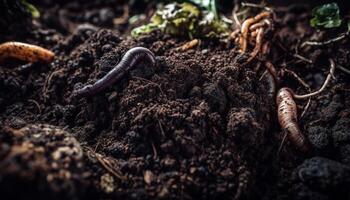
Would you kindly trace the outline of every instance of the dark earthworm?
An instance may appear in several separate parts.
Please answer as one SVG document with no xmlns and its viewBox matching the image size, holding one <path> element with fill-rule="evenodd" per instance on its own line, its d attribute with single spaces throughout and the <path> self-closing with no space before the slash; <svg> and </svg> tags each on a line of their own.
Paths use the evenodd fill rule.
<svg viewBox="0 0 350 200">
<path fill-rule="evenodd" d="M 50 63 L 54 59 L 54 55 L 55 56 L 53 52 L 44 48 L 38 46 L 25 43 L 17 42 L 6 42 L 0 45 L 0 62 L 2 62 L 8 58 L 13 58 L 24 61 L 31 62 L 31 63 L 36 62 Z"/>
<path fill-rule="evenodd" d="M 156 59 L 154 55 L 149 49 L 142 47 L 134 47 L 126 52 L 119 63 L 109 72 L 102 78 L 97 81 L 93 84 L 91 84 L 87 85 L 80 89 L 74 90 L 73 95 L 78 97 L 91 96 L 100 92 L 112 85 L 119 79 L 136 64 L 140 61 L 145 60 L 151 63 L 153 67 L 156 63 Z"/>
<path fill-rule="evenodd" d="M 266 72 L 266 78 L 268 85 L 269 89 L 268 90 L 268 95 L 269 97 L 274 98 L 276 93 L 276 82 L 274 77 L 268 69 Z"/>
<path fill-rule="evenodd" d="M 299 127 L 297 117 L 297 107 L 293 97 L 294 96 L 294 92 L 289 88 L 280 88 L 276 97 L 276 101 L 278 109 L 278 118 L 280 125 L 285 132 L 286 132 L 287 136 L 292 143 L 300 150 L 304 152 L 310 151 L 310 147 L 305 137 L 302 133 Z"/>
<path fill-rule="evenodd" d="M 267 61 L 268 62 L 265 62 L 266 71 L 264 72 L 263 76 L 265 76 L 269 87 L 268 92 L 268 96 L 272 98 L 275 98 L 277 87 L 278 82 L 277 72 L 274 66 L 271 62 Z"/>
</svg>

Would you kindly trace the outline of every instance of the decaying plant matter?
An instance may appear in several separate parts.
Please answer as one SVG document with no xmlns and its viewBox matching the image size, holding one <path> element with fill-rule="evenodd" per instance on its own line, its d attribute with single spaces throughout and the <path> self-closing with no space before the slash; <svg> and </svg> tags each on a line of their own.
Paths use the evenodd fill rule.
<svg viewBox="0 0 350 200">
<path fill-rule="evenodd" d="M 25 43 L 17 42 L 6 42 L 0 45 L 0 62 L 4 62 L 6 59 L 11 58 L 17 59 L 23 61 L 32 63 L 36 62 L 49 63 L 53 61 L 55 54 L 51 51 L 44 48 L 38 46 Z"/>
</svg>

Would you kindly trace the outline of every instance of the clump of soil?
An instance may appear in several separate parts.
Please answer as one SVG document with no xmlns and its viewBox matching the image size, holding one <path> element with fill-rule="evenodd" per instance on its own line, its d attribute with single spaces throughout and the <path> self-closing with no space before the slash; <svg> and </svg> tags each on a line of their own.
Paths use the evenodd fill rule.
<svg viewBox="0 0 350 200">
<path fill-rule="evenodd" d="M 29 125 L 17 130 L 8 128 L 2 129 L 0 133 L 1 161 L 0 167 L 1 173 L 1 193 L 7 198 L 24 198 L 29 195 L 33 197 L 42 198 L 44 197 L 57 199 L 66 198 L 82 197 L 87 191 L 86 181 L 90 173 L 84 168 L 83 161 L 83 152 L 79 142 L 64 130 L 48 125 Z M 19 192 L 13 192 L 14 189 Z"/>
<path fill-rule="evenodd" d="M 302 198 L 316 195 L 330 197 L 344 189 L 335 187 L 331 192 L 324 192 L 322 188 L 311 188 L 315 180 L 329 186 L 330 176 L 314 177 L 311 169 L 321 170 L 329 166 L 337 172 L 346 174 L 348 169 L 338 162 L 349 163 L 349 142 L 346 131 L 349 114 L 348 104 L 350 100 L 346 87 L 348 75 L 337 73 L 331 89 L 313 100 L 309 110 L 300 122 L 303 131 L 316 149 L 311 155 L 331 158 L 338 161 L 329 161 L 324 158 L 312 158 L 304 162 L 306 155 L 299 154 L 287 140 L 280 150 L 283 134 L 277 123 L 275 100 L 268 96 L 269 89 L 255 61 L 248 65 L 243 65 L 248 55 L 240 54 L 237 47 L 230 42 L 212 39 L 204 40 L 196 48 L 183 52 L 178 49 L 187 42 L 187 38 L 177 38 L 155 31 L 136 40 L 128 36 L 132 24 L 109 24 L 110 20 L 123 14 L 120 8 L 110 12 L 105 11 L 120 1 L 106 2 L 94 1 L 83 5 L 78 11 L 76 2 L 54 6 L 48 1 L 44 6 L 42 17 L 24 40 L 47 47 L 55 51 L 57 59 L 51 64 L 26 64 L 10 61 L 0 65 L 0 125 L 7 128 L 1 130 L 0 139 L 0 185 L 9 186 L 5 193 L 12 197 L 19 190 L 25 195 L 33 196 L 37 190 L 41 197 L 78 198 L 93 197 L 100 198 L 153 199 L 248 199 L 271 198 L 288 199 L 289 195 Z M 79 86 L 92 83 L 102 77 L 118 63 L 126 51 L 135 46 L 147 47 L 156 55 L 157 63 L 154 67 L 140 61 L 128 74 L 107 90 L 93 97 L 79 99 L 71 98 L 72 91 Z M 271 59 L 279 70 L 289 66 L 314 88 L 318 88 L 323 82 L 323 71 L 328 71 L 328 62 L 322 56 L 333 56 L 331 48 L 325 47 L 315 51 L 309 48 L 299 53 L 310 54 L 315 63 L 305 64 L 288 53 L 278 44 L 272 46 Z M 278 9 L 276 41 L 291 49 L 295 47 L 296 41 L 315 33 L 308 25 L 309 9 L 303 7 Z M 131 10 L 131 14 L 150 13 L 155 10 L 152 6 L 125 4 Z M 350 45 L 345 40 L 339 48 L 344 52 L 335 58 L 338 64 L 346 65 L 350 53 L 345 49 Z M 284 74 L 281 86 L 289 86 L 301 93 L 306 91 L 292 78 Z M 23 146 L 28 149 L 17 154 L 10 153 Z M 306 180 L 304 175 L 295 175 L 300 171 L 306 172 L 312 181 Z M 17 39 L 11 35 L 3 35 L 1 39 Z M 348 178 L 339 179 L 342 186 L 348 182 Z M 73 11 L 80 12 L 78 17 L 70 16 Z M 60 154 L 60 148 L 72 153 Z M 299 101 L 298 105 L 304 106 L 305 102 Z M 319 169 L 314 163 L 321 163 Z M 39 125 L 44 123 L 56 126 Z M 56 19 L 57 12 L 62 14 Z M 50 23 L 55 18 L 57 23 Z"/>
</svg>

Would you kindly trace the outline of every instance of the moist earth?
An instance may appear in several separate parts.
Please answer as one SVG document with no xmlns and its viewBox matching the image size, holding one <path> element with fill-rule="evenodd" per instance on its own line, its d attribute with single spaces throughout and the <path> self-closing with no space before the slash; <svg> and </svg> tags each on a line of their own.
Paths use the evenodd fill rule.
<svg viewBox="0 0 350 200">
<path fill-rule="evenodd" d="M 337 70 L 330 86 L 324 93 L 312 99 L 310 108 L 298 122 L 314 149 L 310 154 L 299 153 L 288 141 L 282 142 L 284 135 L 278 124 L 275 100 L 269 96 L 268 80 L 260 79 L 263 71 L 256 61 L 248 65 L 243 65 L 249 55 L 239 53 L 239 48 L 231 41 L 215 39 L 202 40 L 197 47 L 183 52 L 180 47 L 189 40 L 185 38 L 178 38 L 156 31 L 136 39 L 130 38 L 130 29 L 145 22 L 155 8 L 155 3 L 145 4 L 129 3 L 122 1 L 100 1 L 96 0 L 82 5 L 77 2 L 56 4 L 51 1 L 36 2 L 43 14 L 26 33 L 1 34 L 0 41 L 18 40 L 52 49 L 57 56 L 52 64 L 27 64 L 12 60 L 2 63 L 0 69 L 0 191 L 5 198 L 74 199 L 96 198 L 101 199 L 121 198 L 132 199 L 312 199 L 350 198 L 347 186 L 350 182 L 350 120 L 349 75 Z M 321 86 L 329 69 L 326 57 L 332 57 L 340 66 L 349 67 L 349 43 L 347 39 L 337 44 L 318 48 L 307 48 L 299 52 L 312 60 L 312 65 L 293 57 L 293 50 L 300 41 L 309 38 L 325 39 L 333 33 L 317 32 L 308 25 L 311 8 L 306 6 L 277 7 L 276 30 L 268 37 L 274 41 L 269 58 L 280 72 L 282 79 L 280 85 L 291 87 L 300 94 L 308 92 L 292 77 L 282 71 L 287 68 L 300 75 L 314 90 Z M 72 97 L 72 91 L 80 86 L 92 83 L 101 78 L 119 62 L 126 51 L 137 46 L 149 48 L 156 55 L 157 65 L 151 66 L 146 62 L 140 62 L 126 75 L 106 91 L 92 97 L 76 99 Z M 121 18 L 127 10 L 129 16 L 143 14 L 145 18 L 133 24 Z M 307 102 L 297 101 L 300 113 Z"/>
</svg>

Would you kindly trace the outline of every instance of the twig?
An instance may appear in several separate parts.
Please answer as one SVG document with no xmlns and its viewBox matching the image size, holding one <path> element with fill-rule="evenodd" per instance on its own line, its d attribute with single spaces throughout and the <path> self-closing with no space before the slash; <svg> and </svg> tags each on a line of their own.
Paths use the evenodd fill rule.
<svg viewBox="0 0 350 200">
<path fill-rule="evenodd" d="M 346 68 L 339 65 L 336 67 L 345 73 L 350 74 L 350 70 Z"/>
<path fill-rule="evenodd" d="M 28 99 L 27 101 L 32 103 L 37 107 L 38 111 L 38 112 L 40 115 L 42 111 L 40 106 L 38 102 L 32 99 Z"/>
<path fill-rule="evenodd" d="M 307 92 L 311 92 L 311 87 L 301 78 L 293 71 L 286 68 L 285 67 L 284 71 L 290 74 L 302 85 L 309 91 Z"/>
<path fill-rule="evenodd" d="M 243 2 L 242 1 L 241 6 L 245 7 L 249 7 L 258 8 L 265 9 L 265 10 L 270 12 L 274 12 L 272 8 L 262 5 L 258 4 Z"/>
<path fill-rule="evenodd" d="M 268 72 L 266 69 L 259 79 L 260 82 L 263 78 Z"/>
<path fill-rule="evenodd" d="M 307 104 L 304 106 L 303 111 L 300 116 L 299 120 L 303 118 L 308 110 L 311 104 L 311 98 L 309 98 Z"/>
<path fill-rule="evenodd" d="M 335 42 L 340 41 L 346 38 L 349 34 L 349 32 L 345 32 L 347 33 L 343 33 L 339 36 L 335 38 L 333 38 L 329 40 L 321 42 L 313 41 L 307 41 L 303 43 L 302 42 L 301 48 L 305 47 L 306 46 L 321 46 L 328 45 Z"/>
<path fill-rule="evenodd" d="M 292 75 L 299 83 L 305 87 L 308 92 L 311 93 L 311 87 L 301 78 L 293 71 L 286 68 L 285 67 L 284 71 Z M 303 111 L 300 117 L 300 119 L 303 118 L 307 111 L 311 103 L 311 98 L 309 98 L 307 103 L 305 107 L 304 106 Z"/>
<path fill-rule="evenodd" d="M 124 176 L 119 174 L 111 165 L 109 161 L 104 158 L 101 154 L 95 152 L 88 147 L 85 148 L 96 158 L 96 159 L 102 166 L 102 167 L 110 173 L 117 178 L 121 180 L 127 180 L 127 177 Z"/>
<path fill-rule="evenodd" d="M 299 54 L 295 53 L 294 55 L 293 53 L 293 57 L 297 58 L 310 64 L 314 63 L 313 62 L 313 61 L 304 57 Z"/>
<path fill-rule="evenodd" d="M 281 151 L 287 136 L 287 131 L 284 131 L 284 135 L 278 150 L 277 155 L 279 155 Z"/>
<path fill-rule="evenodd" d="M 147 83 L 153 84 L 158 87 L 158 88 L 163 96 L 166 98 L 167 98 L 167 97 L 163 91 L 160 85 L 160 84 L 154 82 L 150 80 L 140 77 L 136 76 L 132 76 L 132 78 L 138 79 L 142 81 L 149 82 Z"/>
<path fill-rule="evenodd" d="M 49 94 L 49 89 L 51 86 L 51 82 L 53 77 L 57 74 L 59 74 L 63 72 L 64 70 L 64 68 L 60 68 L 62 69 L 59 69 L 51 73 L 45 81 L 43 88 L 43 96 L 45 101 L 48 97 L 49 98 L 48 92 Z"/>
<path fill-rule="evenodd" d="M 161 123 L 159 119 L 157 119 L 161 132 L 163 136 L 164 137 L 165 137 L 165 133 Z"/>
<path fill-rule="evenodd" d="M 235 4 L 235 6 L 232 12 L 232 15 L 235 22 L 239 29 L 240 29 L 242 24 L 241 23 L 239 19 L 238 20 L 238 16 L 237 11 L 240 9 L 239 4 Z"/>
<path fill-rule="evenodd" d="M 302 99 L 310 97 L 317 95 L 322 92 L 323 92 L 323 91 L 329 83 L 334 73 L 335 69 L 335 64 L 333 60 L 331 59 L 329 59 L 330 65 L 331 65 L 329 73 L 326 78 L 326 79 L 324 83 L 320 89 L 314 92 L 307 94 L 303 95 L 299 95 L 295 94 L 292 96 L 296 99 Z"/>
<path fill-rule="evenodd" d="M 276 40 L 274 43 L 279 47 L 286 53 L 289 55 L 301 60 L 308 63 L 312 64 L 313 62 L 313 61 L 304 57 L 299 54 L 297 53 L 299 52 L 294 53 L 294 54 L 290 52 L 292 50 L 287 49 L 282 43 L 280 40 Z"/>
<path fill-rule="evenodd" d="M 156 148 L 154 144 L 154 142 L 151 142 L 152 147 L 154 155 L 153 156 L 154 160 L 155 159 L 158 157 Z"/>
</svg>

